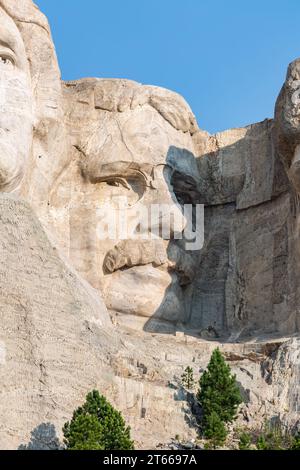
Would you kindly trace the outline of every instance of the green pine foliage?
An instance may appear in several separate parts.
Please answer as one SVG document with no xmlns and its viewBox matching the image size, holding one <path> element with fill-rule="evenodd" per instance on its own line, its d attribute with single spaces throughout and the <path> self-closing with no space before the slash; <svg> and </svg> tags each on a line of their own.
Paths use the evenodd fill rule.
<svg viewBox="0 0 300 470">
<path fill-rule="evenodd" d="M 221 421 L 225 423 L 230 423 L 235 419 L 238 407 L 242 402 L 241 394 L 236 381 L 236 376 L 231 374 L 230 368 L 226 363 L 219 349 L 215 349 L 212 354 L 211 358 L 206 371 L 204 372 L 199 381 L 200 388 L 197 394 L 197 399 L 202 409 L 204 430 L 207 425 L 208 419 L 213 412 L 217 414 Z"/>
<path fill-rule="evenodd" d="M 265 436 L 264 435 L 260 435 L 257 440 L 256 446 L 258 450 L 270 450 Z"/>
<path fill-rule="evenodd" d="M 207 416 L 205 429 L 204 433 L 205 437 L 209 440 L 210 448 L 216 449 L 216 448 L 221 446 L 225 443 L 227 435 L 227 431 L 224 423 L 216 412 L 212 411 L 210 415 Z"/>
<path fill-rule="evenodd" d="M 251 437 L 248 433 L 244 432 L 240 435 L 239 442 L 239 450 L 249 450 L 252 442 Z"/>
<path fill-rule="evenodd" d="M 292 436 L 292 432 L 284 427 L 281 422 L 276 422 L 274 423 L 270 422 L 266 422 L 264 426 L 263 432 L 259 434 L 256 444 L 257 450 L 285 450 L 290 449 L 292 444 L 296 440 Z"/>
<path fill-rule="evenodd" d="M 193 367 L 192 369 L 189 365 L 185 370 L 181 377 L 182 384 L 187 390 L 191 390 L 194 388 L 195 384 L 195 382 L 193 372 Z"/>
<path fill-rule="evenodd" d="M 290 445 L 290 450 L 300 450 L 300 433 L 298 433 L 292 440 L 291 447 Z"/>
<path fill-rule="evenodd" d="M 104 396 L 100 395 L 98 391 L 94 390 L 87 395 L 85 403 L 80 407 L 74 411 L 71 422 L 67 422 L 63 428 L 64 442 L 68 450 L 130 450 L 134 449 L 134 444 L 130 437 L 130 428 L 126 424 L 120 412 L 113 408 Z"/>
<path fill-rule="evenodd" d="M 85 414 L 87 415 L 81 414 L 83 415 L 79 415 L 64 427 L 65 442 L 68 450 L 104 450 L 104 447 L 102 443 L 103 436 L 102 432 L 102 428 L 96 416 Z"/>
</svg>

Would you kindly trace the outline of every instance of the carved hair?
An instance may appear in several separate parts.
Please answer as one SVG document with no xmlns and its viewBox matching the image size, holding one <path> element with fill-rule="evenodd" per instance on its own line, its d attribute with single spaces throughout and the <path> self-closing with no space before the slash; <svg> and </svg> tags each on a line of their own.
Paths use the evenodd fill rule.
<svg viewBox="0 0 300 470">
<path fill-rule="evenodd" d="M 78 81 L 66 82 L 66 88 L 77 95 L 76 100 L 81 102 L 86 100 L 86 95 L 89 95 L 89 104 L 91 95 L 94 108 L 97 109 L 112 112 L 123 112 L 134 109 L 140 106 L 150 105 L 167 121 L 176 129 L 185 132 L 189 132 L 192 136 L 198 129 L 196 119 L 189 106 L 183 98 L 178 94 L 169 90 L 154 86 L 144 85 L 130 80 L 120 79 L 83 79 Z M 83 93 L 85 97 L 81 97 Z"/>
</svg>

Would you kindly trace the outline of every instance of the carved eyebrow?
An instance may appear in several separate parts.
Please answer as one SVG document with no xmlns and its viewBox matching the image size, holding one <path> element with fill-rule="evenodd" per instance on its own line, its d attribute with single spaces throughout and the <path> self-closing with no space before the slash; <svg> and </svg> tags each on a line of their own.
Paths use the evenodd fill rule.
<svg viewBox="0 0 300 470">
<path fill-rule="evenodd" d="M 12 52 L 16 52 L 15 51 L 13 47 L 12 44 L 11 44 L 4 40 L 0 38 L 0 46 L 4 47 L 11 50 Z"/>
</svg>

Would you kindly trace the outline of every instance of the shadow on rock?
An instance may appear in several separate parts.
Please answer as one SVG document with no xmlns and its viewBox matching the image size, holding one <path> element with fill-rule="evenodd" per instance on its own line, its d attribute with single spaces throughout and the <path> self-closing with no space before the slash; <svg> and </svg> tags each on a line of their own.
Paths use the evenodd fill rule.
<svg viewBox="0 0 300 470">
<path fill-rule="evenodd" d="M 57 438 L 56 430 L 54 425 L 50 423 L 42 423 L 35 428 L 31 433 L 31 438 L 28 444 L 21 444 L 17 450 L 62 450 L 63 446 L 60 442 L 58 436 Z"/>
<path fill-rule="evenodd" d="M 184 414 L 184 418 L 190 428 L 193 428 L 199 430 L 201 423 L 202 415 L 202 411 L 195 394 L 187 390 L 179 383 L 175 383 L 172 388 L 176 389 L 174 396 L 174 400 L 184 403 L 182 407 Z"/>
</svg>

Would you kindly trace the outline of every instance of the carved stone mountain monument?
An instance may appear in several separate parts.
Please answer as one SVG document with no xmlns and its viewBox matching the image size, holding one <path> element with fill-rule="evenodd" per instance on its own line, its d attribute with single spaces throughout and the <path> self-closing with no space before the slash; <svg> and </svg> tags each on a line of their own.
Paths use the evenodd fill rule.
<svg viewBox="0 0 300 470">
<path fill-rule="evenodd" d="M 217 343 L 221 348 L 236 374 L 245 398 L 239 419 L 254 427 L 268 418 L 277 417 L 292 426 L 299 422 L 300 235 L 299 230 L 300 67 L 298 59 L 289 66 L 286 81 L 277 101 L 274 119 L 212 135 L 200 130 L 189 106 L 178 94 L 161 88 L 118 79 L 86 79 L 62 83 L 47 20 L 30 0 L 0 0 L 0 418 L 0 448 L 13 449 L 28 445 L 34 435 L 34 448 L 52 448 L 61 436 L 61 427 L 91 388 L 98 388 L 120 409 L 131 426 L 137 448 L 150 448 L 170 441 L 175 431 L 185 438 L 193 438 L 195 431 L 189 416 L 185 396 L 177 382 L 186 366 L 194 363 L 197 370 L 204 367 Z M 145 238 L 145 228 L 134 224 L 135 236 L 124 239 L 118 235 L 104 240 L 98 236 L 99 211 L 103 208 L 133 219 L 133 212 L 142 207 L 148 209 L 156 204 L 171 207 L 173 216 L 168 238 L 161 233 L 154 241 Z M 185 231 L 184 204 L 205 206 L 204 246 L 194 251 L 186 249 Z M 158 227 L 167 215 L 151 219 L 152 227 Z"/>
</svg>

